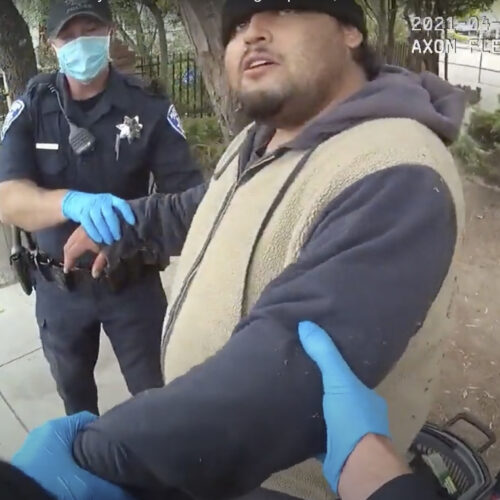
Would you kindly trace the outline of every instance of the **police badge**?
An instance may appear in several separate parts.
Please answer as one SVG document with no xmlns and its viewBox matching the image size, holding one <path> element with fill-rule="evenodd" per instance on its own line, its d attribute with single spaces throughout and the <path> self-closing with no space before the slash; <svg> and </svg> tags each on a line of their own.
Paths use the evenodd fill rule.
<svg viewBox="0 0 500 500">
<path fill-rule="evenodd" d="M 115 149 L 116 153 L 116 160 L 120 159 L 119 158 L 119 154 L 120 144 L 122 139 L 127 139 L 130 145 L 133 141 L 133 140 L 141 138 L 141 133 L 143 126 L 140 122 L 138 115 L 133 118 L 126 116 L 125 115 L 123 123 L 116 126 L 119 131 L 116 137 Z"/>
</svg>

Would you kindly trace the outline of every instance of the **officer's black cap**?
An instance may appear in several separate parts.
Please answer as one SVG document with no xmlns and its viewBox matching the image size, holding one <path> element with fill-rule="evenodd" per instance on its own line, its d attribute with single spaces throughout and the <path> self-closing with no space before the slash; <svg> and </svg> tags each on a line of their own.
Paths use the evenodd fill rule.
<svg viewBox="0 0 500 500">
<path fill-rule="evenodd" d="M 313 11 L 332 15 L 340 21 L 353 26 L 357 28 L 363 35 L 366 39 L 367 33 L 366 22 L 363 9 L 353 0 L 261 0 L 257 1 L 253 0 L 226 0 L 223 8 L 222 23 L 222 40 L 225 47 L 228 44 L 235 29 L 240 23 L 246 21 L 253 15 L 259 12 L 275 10 L 284 10 L 291 9 L 296 10 Z"/>
<path fill-rule="evenodd" d="M 51 0 L 47 22 L 47 30 L 49 38 L 55 38 L 59 33 L 65 24 L 76 16 L 85 15 L 91 16 L 106 24 L 112 24 L 112 15 L 108 0 Z"/>
</svg>

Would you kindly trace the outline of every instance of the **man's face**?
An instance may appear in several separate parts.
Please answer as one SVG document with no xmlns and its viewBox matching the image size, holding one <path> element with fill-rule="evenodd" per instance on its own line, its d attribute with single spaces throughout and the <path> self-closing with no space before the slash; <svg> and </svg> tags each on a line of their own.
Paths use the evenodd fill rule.
<svg viewBox="0 0 500 500">
<path fill-rule="evenodd" d="M 77 16 L 66 23 L 56 37 L 52 41 L 53 46 L 57 49 L 78 38 L 86 36 L 107 36 L 111 30 L 109 25 L 103 23 L 94 17 L 85 15 Z"/>
<path fill-rule="evenodd" d="M 225 64 L 230 86 L 236 93 L 247 114 L 254 119 L 273 122 L 277 126 L 287 126 L 300 125 L 314 116 L 335 97 L 335 91 L 348 67 L 353 65 L 351 49 L 361 45 L 362 36 L 357 29 L 341 25 L 334 17 L 320 13 L 285 10 L 281 11 L 269 11 L 255 14 L 246 22 L 238 26 L 226 49 Z"/>
</svg>

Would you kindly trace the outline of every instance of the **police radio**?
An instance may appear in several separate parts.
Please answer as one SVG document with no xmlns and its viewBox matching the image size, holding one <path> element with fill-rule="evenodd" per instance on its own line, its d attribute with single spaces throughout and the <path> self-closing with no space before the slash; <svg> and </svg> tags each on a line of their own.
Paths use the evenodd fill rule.
<svg viewBox="0 0 500 500">
<path fill-rule="evenodd" d="M 96 140 L 94 136 L 86 129 L 77 126 L 70 120 L 66 113 L 58 91 L 51 83 L 48 87 L 51 93 L 55 94 L 61 111 L 70 129 L 70 133 L 68 139 L 69 144 L 76 155 L 80 156 L 93 148 Z"/>
</svg>

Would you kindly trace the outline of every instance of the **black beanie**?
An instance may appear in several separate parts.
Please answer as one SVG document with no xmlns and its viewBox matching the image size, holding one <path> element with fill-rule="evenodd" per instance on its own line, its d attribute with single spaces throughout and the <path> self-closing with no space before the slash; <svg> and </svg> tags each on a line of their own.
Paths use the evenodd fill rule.
<svg viewBox="0 0 500 500">
<path fill-rule="evenodd" d="M 262 0 L 258 1 L 254 0 L 226 0 L 223 10 L 222 21 L 222 40 L 225 47 L 228 43 L 235 28 L 241 23 L 247 20 L 256 13 L 275 10 L 274 11 L 291 9 L 296 10 L 312 11 L 324 13 L 332 15 L 340 21 L 356 27 L 366 39 L 367 31 L 364 13 L 361 7 L 353 0 Z"/>
</svg>

